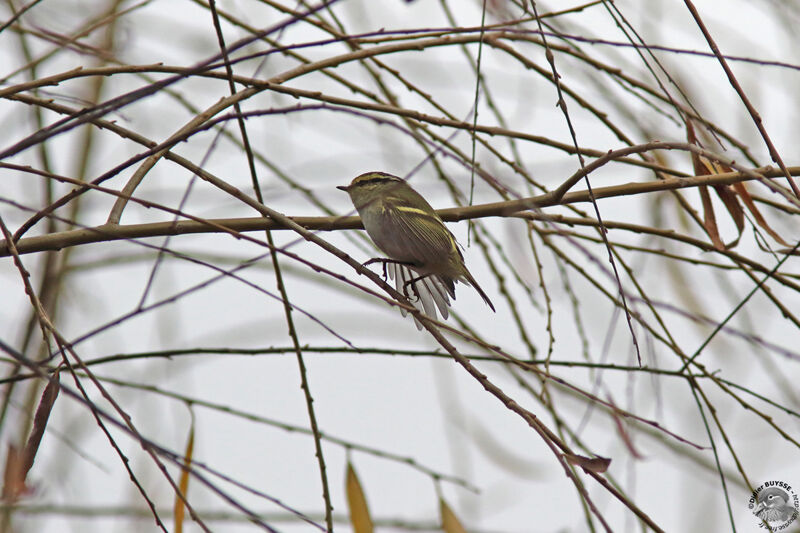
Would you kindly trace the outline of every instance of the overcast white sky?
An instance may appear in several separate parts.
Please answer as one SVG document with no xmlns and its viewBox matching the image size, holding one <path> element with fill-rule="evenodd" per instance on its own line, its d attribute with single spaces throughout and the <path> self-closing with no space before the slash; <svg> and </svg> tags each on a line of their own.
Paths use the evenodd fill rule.
<svg viewBox="0 0 800 533">
<path fill-rule="evenodd" d="M 448 358 L 308 352 L 305 357 L 318 423 L 325 434 L 416 461 L 434 471 L 466 480 L 478 493 L 444 481 L 438 488 L 470 531 L 537 532 L 587 530 L 577 492 L 538 435 Z M 162 393 L 107 384 L 143 434 L 181 454 L 192 419 L 186 404 L 166 391 L 301 428 L 309 426 L 297 365 L 292 354 L 248 356 L 217 353 L 119 362 L 95 367 L 97 375 L 157 387 Z M 405 176 L 424 160 L 421 148 L 399 129 L 344 112 L 314 110 L 248 120 L 252 145 L 337 214 L 353 211 L 346 194 L 334 189 L 364 171 L 381 170 Z M 559 410 L 592 453 L 612 458 L 609 474 L 664 531 L 725 531 L 731 527 L 718 474 L 681 455 L 697 452 L 713 465 L 713 456 L 671 440 L 672 450 L 640 431 L 633 434 L 641 459 L 633 459 L 611 419 L 568 394 L 558 394 Z M 141 351 L 216 347 L 247 348 L 290 346 L 281 304 L 239 280 L 224 279 L 126 321 L 75 345 L 83 359 Z M 787 63 L 789 67 L 730 62 L 787 165 L 797 165 L 798 9 L 767 1 L 696 1 L 723 54 Z M 323 522 L 319 475 L 311 437 L 216 409 L 195 405 L 196 459 Z M 31 475 L 35 488 L 30 505 L 144 506 L 116 455 L 86 409 L 62 395 L 54 411 Z M 56 324 L 68 339 L 75 339 L 136 309 L 153 267 L 152 251 L 133 242 L 88 244 L 73 251 L 70 262 L 84 267 L 66 277 Z M 435 350 L 435 342 L 392 307 L 285 258 L 287 289 L 294 304 L 358 347 Z M 130 64 L 192 65 L 219 50 L 208 11 L 188 1 L 161 1 L 135 9 L 119 21 L 117 57 Z M 688 385 L 681 379 L 606 370 L 597 389 L 587 370 L 554 366 L 554 373 L 707 448 L 709 441 Z M 553 87 L 509 57 L 484 50 L 483 71 L 511 129 L 571 142 Z M 375 517 L 431 526 L 438 520 L 437 488 L 429 476 L 404 463 L 356 450 L 350 452 Z M 778 478 L 800 488 L 798 448 L 713 386 L 706 389 L 753 485 Z M 678 283 L 663 259 L 631 254 L 629 262 L 653 299 L 724 318 L 754 284 L 749 278 L 725 270 L 702 270 Z M 713 58 L 659 52 L 659 57 L 704 115 L 745 141 L 764 165 L 770 160 L 749 116 Z M 770 354 L 733 335 L 721 334 L 701 357 L 709 370 L 797 411 L 798 407 L 773 381 L 777 374 L 793 390 L 800 374 L 796 360 Z M 419 83 L 460 120 L 471 116 L 475 80 L 461 50 L 453 46 L 386 56 L 381 59 Z M 537 272 L 520 220 L 492 218 L 482 223 L 508 255 L 502 267 L 521 306 L 518 311 L 541 357 L 547 352 L 546 315 Z M 471 288 L 459 284 L 454 310 L 470 326 L 517 358 L 530 356 L 479 247 L 465 248 L 466 264 L 499 306 L 493 315 Z M 562 54 L 555 56 L 563 82 L 602 107 L 638 141 L 686 139 L 682 128 L 633 97 L 626 112 L 609 105 L 604 83 L 593 84 L 595 73 Z M 333 9 L 350 33 L 447 26 L 439 1 L 340 1 Z M 636 361 L 625 318 L 586 281 L 575 280 L 591 358 L 626 366 Z M 688 50 L 709 50 L 682 1 L 615 2 L 648 43 Z M 163 92 L 106 117 L 151 139 L 162 142 L 194 116 Z M 250 194 L 247 159 L 231 142 L 203 131 L 174 150 Z M 543 276 L 553 302 L 554 361 L 582 361 L 582 343 L 558 266 L 550 253 L 543 260 Z M 226 235 L 202 234 L 173 237 L 168 247 L 227 269 L 268 250 Z M 0 258 L 0 338 L 19 349 L 30 306 L 12 261 Z M 792 352 L 797 349 L 798 330 L 759 292 L 732 323 Z M 44 515 L 17 516 L 18 531 L 150 531 L 153 521 Z M 13 231 L 31 214 L 5 200 L 39 209 L 40 182 L 27 175 L 0 168 L 0 214 Z M 169 258 L 159 267 L 147 304 L 163 300 L 216 275 L 208 266 Z M 24 28 L 70 33 L 93 7 L 91 2 L 43 2 L 23 18 Z M 140 197 L 176 207 L 192 178 L 186 170 L 162 159 L 136 192 Z M 560 151 L 522 143 L 523 165 L 551 189 L 579 167 L 576 159 Z M 255 211 L 203 182 L 195 182 L 184 209 L 196 216 L 212 218 L 256 216 Z M 323 215 L 322 210 L 259 163 L 267 204 L 289 215 Z M 171 509 L 172 493 L 150 459 L 131 439 L 112 429 L 158 508 Z M 565 33 L 626 42 L 602 5 L 566 18 Z M 94 178 L 142 150 L 129 142 L 102 132 L 86 174 Z M 33 130 L 30 109 L 15 101 L 0 100 L 0 148 L 5 149 Z M 277 232 L 276 244 L 363 284 L 369 281 L 325 252 L 287 232 Z M 553 420 L 503 366 L 476 363 L 496 385 L 555 430 Z M 569 99 L 579 144 L 604 151 L 624 145 Z M 604 218 L 649 224 L 660 207 L 643 199 L 621 198 L 598 203 Z M 346 448 L 328 440 L 323 446 L 335 513 L 344 517 Z M 640 531 L 631 513 L 582 473 L 589 493 L 614 531 Z M 50 141 L 52 172 L 74 177 L 82 136 L 76 131 Z M 634 50 L 599 43 L 579 45 L 651 84 Z M 174 88 L 200 110 L 229 94 L 223 82 L 190 80 Z M 453 206 L 452 196 L 427 162 L 410 181 L 436 208 Z M 302 314 L 294 313 L 302 345 L 346 348 L 342 340 Z M 758 523 L 747 508 L 748 495 L 737 479 L 726 480 L 737 531 L 755 531 Z M 268 6 L 242 0 L 218 5 L 260 29 L 279 20 Z M 693 353 L 710 331 L 667 311 L 670 329 L 686 352 Z M 5 78 L 23 64 L 17 35 L 6 29 L 0 36 L 0 77 Z M 652 180 L 646 170 L 617 166 L 593 174 L 593 186 Z M 645 364 L 675 370 L 676 357 L 638 329 Z M 89 56 L 69 51 L 42 63 L 39 77 L 94 64 Z M 114 199 L 97 194 L 85 197 L 80 223 L 103 224 Z M 372 252 L 352 231 L 319 234 L 363 262 Z M 480 147 L 477 160 L 512 190 L 527 193 L 521 180 Z M 287 85 L 357 99 L 362 98 L 315 73 Z M 79 108 L 88 86 L 69 81 L 40 95 Z M 268 256 L 240 273 L 245 280 L 277 294 Z M 280 513 L 278 506 L 216 479 L 222 489 L 257 512 Z M 3 446 L 17 438 L 26 398 L 19 389 L 1 436 Z M 199 510 L 236 512 L 194 480 L 189 491 Z M 164 213 L 130 204 L 122 224 L 170 220 Z M 262 93 L 244 104 L 252 110 L 310 102 Z M 798 439 L 798 418 L 758 403 L 792 439 Z M 450 4 L 462 26 L 480 24 L 478 2 Z M 104 99 L 145 83 L 131 74 L 110 77 Z M 465 193 L 470 172 L 453 158 L 442 157 L 443 167 Z M 286 45 L 327 38 L 304 25 L 280 36 Z M 406 106 L 442 115 L 396 83 L 392 88 Z M 294 62 L 274 55 L 258 73 L 264 79 L 290 68 Z M 467 154 L 471 147 L 467 132 L 434 129 Z M 347 63 L 335 72 L 359 84 L 367 85 L 361 67 Z M 214 531 L 251 531 L 257 527 L 244 521 L 210 523 Z M 777 285 L 773 288 L 790 310 L 800 309 L 799 294 Z M 738 253 L 763 259 L 750 231 L 744 235 Z M 663 248 L 664 243 L 646 237 L 613 235 L 630 244 Z M 478 182 L 475 203 L 501 200 L 488 185 Z M 718 433 L 714 435 L 726 473 L 737 470 Z M 42 256 L 23 256 L 38 287 Z M 310 531 L 309 524 L 268 521 L 280 531 Z M 8 161 L 41 167 L 34 149 Z M 599 266 L 578 253 L 589 271 L 613 288 Z M 671 153 L 669 163 L 691 173 L 688 156 Z M 791 242 L 796 227 L 781 219 L 774 226 Z M 329 46 L 300 50 L 316 59 L 335 53 Z M 54 46 L 31 34 L 35 57 Z M 107 184 L 119 189 L 136 169 L 135 165 Z M 723 233 L 733 231 L 721 204 L 716 207 Z M 224 26 L 228 44 L 244 36 L 242 29 Z M 467 224 L 449 226 L 466 247 Z M 541 49 L 530 47 L 531 58 L 546 68 Z M 239 65 L 241 75 L 253 76 L 256 62 Z M 0 89 L 24 81 L 27 74 L 14 74 Z M 568 4 L 537 2 L 542 13 Z M 478 120 L 492 123 L 491 112 L 483 105 Z M 591 247 L 593 257 L 605 260 L 603 249 Z M 793 257 L 782 270 L 797 271 Z M 481 353 L 461 342 L 465 354 Z M 696 192 L 686 194 L 700 210 Z M 162 247 L 161 237 L 143 242 Z M 709 253 L 697 258 L 722 261 Z M 522 282 L 511 279 L 509 264 Z"/>
</svg>

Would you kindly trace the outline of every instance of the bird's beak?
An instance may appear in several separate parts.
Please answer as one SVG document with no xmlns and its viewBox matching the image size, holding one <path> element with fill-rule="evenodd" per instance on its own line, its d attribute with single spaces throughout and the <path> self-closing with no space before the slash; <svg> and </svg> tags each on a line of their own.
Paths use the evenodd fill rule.
<svg viewBox="0 0 800 533">
<path fill-rule="evenodd" d="M 346 192 L 348 191 L 348 186 L 336 186 L 336 188 Z"/>
</svg>

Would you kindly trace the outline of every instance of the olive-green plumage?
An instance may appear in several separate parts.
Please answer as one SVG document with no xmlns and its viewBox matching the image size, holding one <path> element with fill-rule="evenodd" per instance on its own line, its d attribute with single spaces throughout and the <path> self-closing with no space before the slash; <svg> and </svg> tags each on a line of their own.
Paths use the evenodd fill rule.
<svg viewBox="0 0 800 533">
<path fill-rule="evenodd" d="M 377 247 L 392 260 L 410 268 L 418 274 L 415 286 L 429 289 L 443 317 L 447 318 L 447 294 L 455 300 L 455 281 L 471 284 L 494 312 L 494 305 L 469 272 L 455 238 L 427 201 L 403 180 L 395 176 L 379 172 L 369 172 L 356 177 L 349 186 L 337 187 L 348 193 L 362 219 L 365 229 Z M 439 284 L 447 291 L 443 294 L 437 294 Z M 410 280 L 404 279 L 403 284 Z"/>
</svg>

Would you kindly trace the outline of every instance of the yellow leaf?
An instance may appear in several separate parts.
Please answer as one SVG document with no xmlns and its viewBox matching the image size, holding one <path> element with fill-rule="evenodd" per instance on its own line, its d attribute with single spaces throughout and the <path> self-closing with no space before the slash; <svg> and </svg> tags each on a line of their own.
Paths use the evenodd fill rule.
<svg viewBox="0 0 800 533">
<path fill-rule="evenodd" d="M 457 517 L 444 500 L 440 498 L 440 510 L 442 526 L 442 530 L 446 533 L 466 533 L 466 529 L 461 524 Z"/>
<path fill-rule="evenodd" d="M 357 475 L 351 463 L 348 461 L 346 479 L 346 492 L 351 524 L 355 533 L 373 533 L 373 525 L 365 496 Z"/>
<path fill-rule="evenodd" d="M 194 420 L 192 423 L 184 456 L 184 463 L 179 483 L 179 490 L 184 499 L 187 498 L 188 490 L 190 468 L 192 463 L 194 440 Z M 182 533 L 183 524 L 185 512 L 185 505 L 179 494 L 176 493 L 174 507 L 174 527 L 175 533 Z"/>
</svg>

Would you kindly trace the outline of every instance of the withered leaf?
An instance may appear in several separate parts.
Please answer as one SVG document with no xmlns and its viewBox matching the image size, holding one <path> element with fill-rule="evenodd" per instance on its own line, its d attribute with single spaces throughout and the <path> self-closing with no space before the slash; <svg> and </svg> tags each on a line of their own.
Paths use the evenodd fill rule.
<svg viewBox="0 0 800 533">
<path fill-rule="evenodd" d="M 598 456 L 594 458 L 589 458 L 584 456 L 571 454 L 563 454 L 564 458 L 572 465 L 579 466 L 585 470 L 597 473 L 602 473 L 606 471 L 610 465 L 611 459 Z"/>
</svg>

